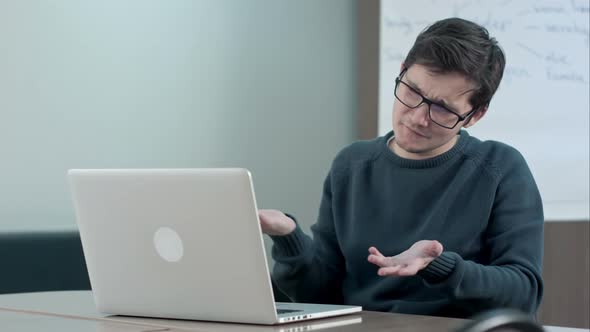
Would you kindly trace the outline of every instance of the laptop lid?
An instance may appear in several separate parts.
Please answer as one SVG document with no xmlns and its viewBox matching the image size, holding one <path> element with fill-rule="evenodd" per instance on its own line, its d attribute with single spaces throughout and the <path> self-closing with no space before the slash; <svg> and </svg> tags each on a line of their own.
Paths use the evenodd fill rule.
<svg viewBox="0 0 590 332">
<path fill-rule="evenodd" d="M 118 170 L 70 170 L 68 174 L 81 238 L 96 305 L 99 311 L 108 314 L 266 324 L 277 323 L 275 307 L 250 173 L 244 169 L 122 169 Z"/>
</svg>

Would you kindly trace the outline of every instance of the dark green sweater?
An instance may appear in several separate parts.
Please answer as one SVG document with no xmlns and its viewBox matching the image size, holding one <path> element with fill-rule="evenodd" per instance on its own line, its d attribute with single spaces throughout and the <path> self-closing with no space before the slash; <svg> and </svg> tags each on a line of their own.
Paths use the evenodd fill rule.
<svg viewBox="0 0 590 332">
<path fill-rule="evenodd" d="M 410 160 L 397 157 L 386 145 L 392 133 L 374 140 L 356 142 L 338 154 L 325 181 L 317 224 L 312 226 L 313 240 L 298 228 L 288 236 L 274 236 L 273 256 L 275 263 L 273 278 L 279 288 L 297 302 L 330 303 L 362 305 L 365 310 L 463 317 L 491 308 L 511 307 L 534 313 L 540 304 L 543 288 L 541 274 L 543 243 L 543 211 L 539 191 L 524 159 L 518 151 L 502 143 L 491 141 L 480 141 L 461 130 L 459 140 L 451 150 L 434 158 L 423 160 Z M 377 275 L 377 267 L 367 261 L 369 246 L 375 246 L 386 256 L 398 255 L 419 240 L 439 240 L 444 247 L 444 253 L 416 276 L 406 277 L 382 277 Z"/>
</svg>

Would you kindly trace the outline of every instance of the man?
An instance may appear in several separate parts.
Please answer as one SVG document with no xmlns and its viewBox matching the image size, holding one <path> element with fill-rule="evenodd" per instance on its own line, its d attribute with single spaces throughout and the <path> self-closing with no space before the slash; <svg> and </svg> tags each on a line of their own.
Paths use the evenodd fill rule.
<svg viewBox="0 0 590 332">
<path fill-rule="evenodd" d="M 543 239 L 543 215 L 541 199 L 535 182 L 523 157 L 513 148 L 495 141 L 479 141 L 461 128 L 470 128 L 485 116 L 491 99 L 501 80 L 505 64 L 504 56 L 496 41 L 480 25 L 461 19 L 453 18 L 436 22 L 419 35 L 401 67 L 396 83 L 393 111 L 393 131 L 381 138 L 353 143 L 338 154 L 325 181 L 317 224 L 312 226 L 313 240 L 302 232 L 292 217 L 275 210 L 259 210 L 262 231 L 273 238 L 274 279 L 280 289 L 296 301 L 361 305 L 367 310 L 464 317 L 492 308 L 513 307 L 534 314 L 540 304 L 543 288 L 541 274 Z"/>
</svg>

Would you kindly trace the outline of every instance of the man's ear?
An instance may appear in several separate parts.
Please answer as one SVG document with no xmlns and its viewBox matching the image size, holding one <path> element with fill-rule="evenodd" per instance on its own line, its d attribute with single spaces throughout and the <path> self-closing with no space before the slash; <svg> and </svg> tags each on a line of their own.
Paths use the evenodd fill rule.
<svg viewBox="0 0 590 332">
<path fill-rule="evenodd" d="M 468 128 L 472 126 L 478 122 L 487 112 L 488 108 L 487 106 L 483 106 L 476 111 L 470 116 L 469 117 L 463 125 L 464 128 Z"/>
<path fill-rule="evenodd" d="M 405 63 L 403 61 L 400 66 L 400 74 L 404 69 L 405 67 Z"/>
</svg>

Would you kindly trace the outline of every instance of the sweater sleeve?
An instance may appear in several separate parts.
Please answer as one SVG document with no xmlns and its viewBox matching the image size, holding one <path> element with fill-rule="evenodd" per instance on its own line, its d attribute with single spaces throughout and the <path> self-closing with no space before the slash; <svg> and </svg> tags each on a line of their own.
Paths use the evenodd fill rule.
<svg viewBox="0 0 590 332">
<path fill-rule="evenodd" d="M 428 287 L 439 288 L 455 299 L 457 304 L 477 311 L 502 307 L 516 308 L 532 314 L 536 312 L 541 301 L 543 292 L 543 284 L 541 276 L 543 251 L 543 225 L 544 221 L 541 197 L 532 175 L 521 155 L 517 154 L 507 171 L 500 175 L 495 198 L 484 239 L 486 263 L 482 264 L 464 259 L 454 252 L 445 252 L 419 273 Z"/>
<path fill-rule="evenodd" d="M 332 211 L 331 178 L 329 174 L 324 183 L 318 221 L 311 228 L 313 235 L 313 240 L 303 232 L 299 226 L 290 234 L 285 236 L 272 236 L 273 243 L 272 256 L 275 261 L 273 272 L 273 278 L 278 288 L 294 300 L 298 302 L 338 304 L 342 303 L 342 295 L 341 286 L 344 267 L 344 259 L 335 233 L 333 216 Z"/>
</svg>

